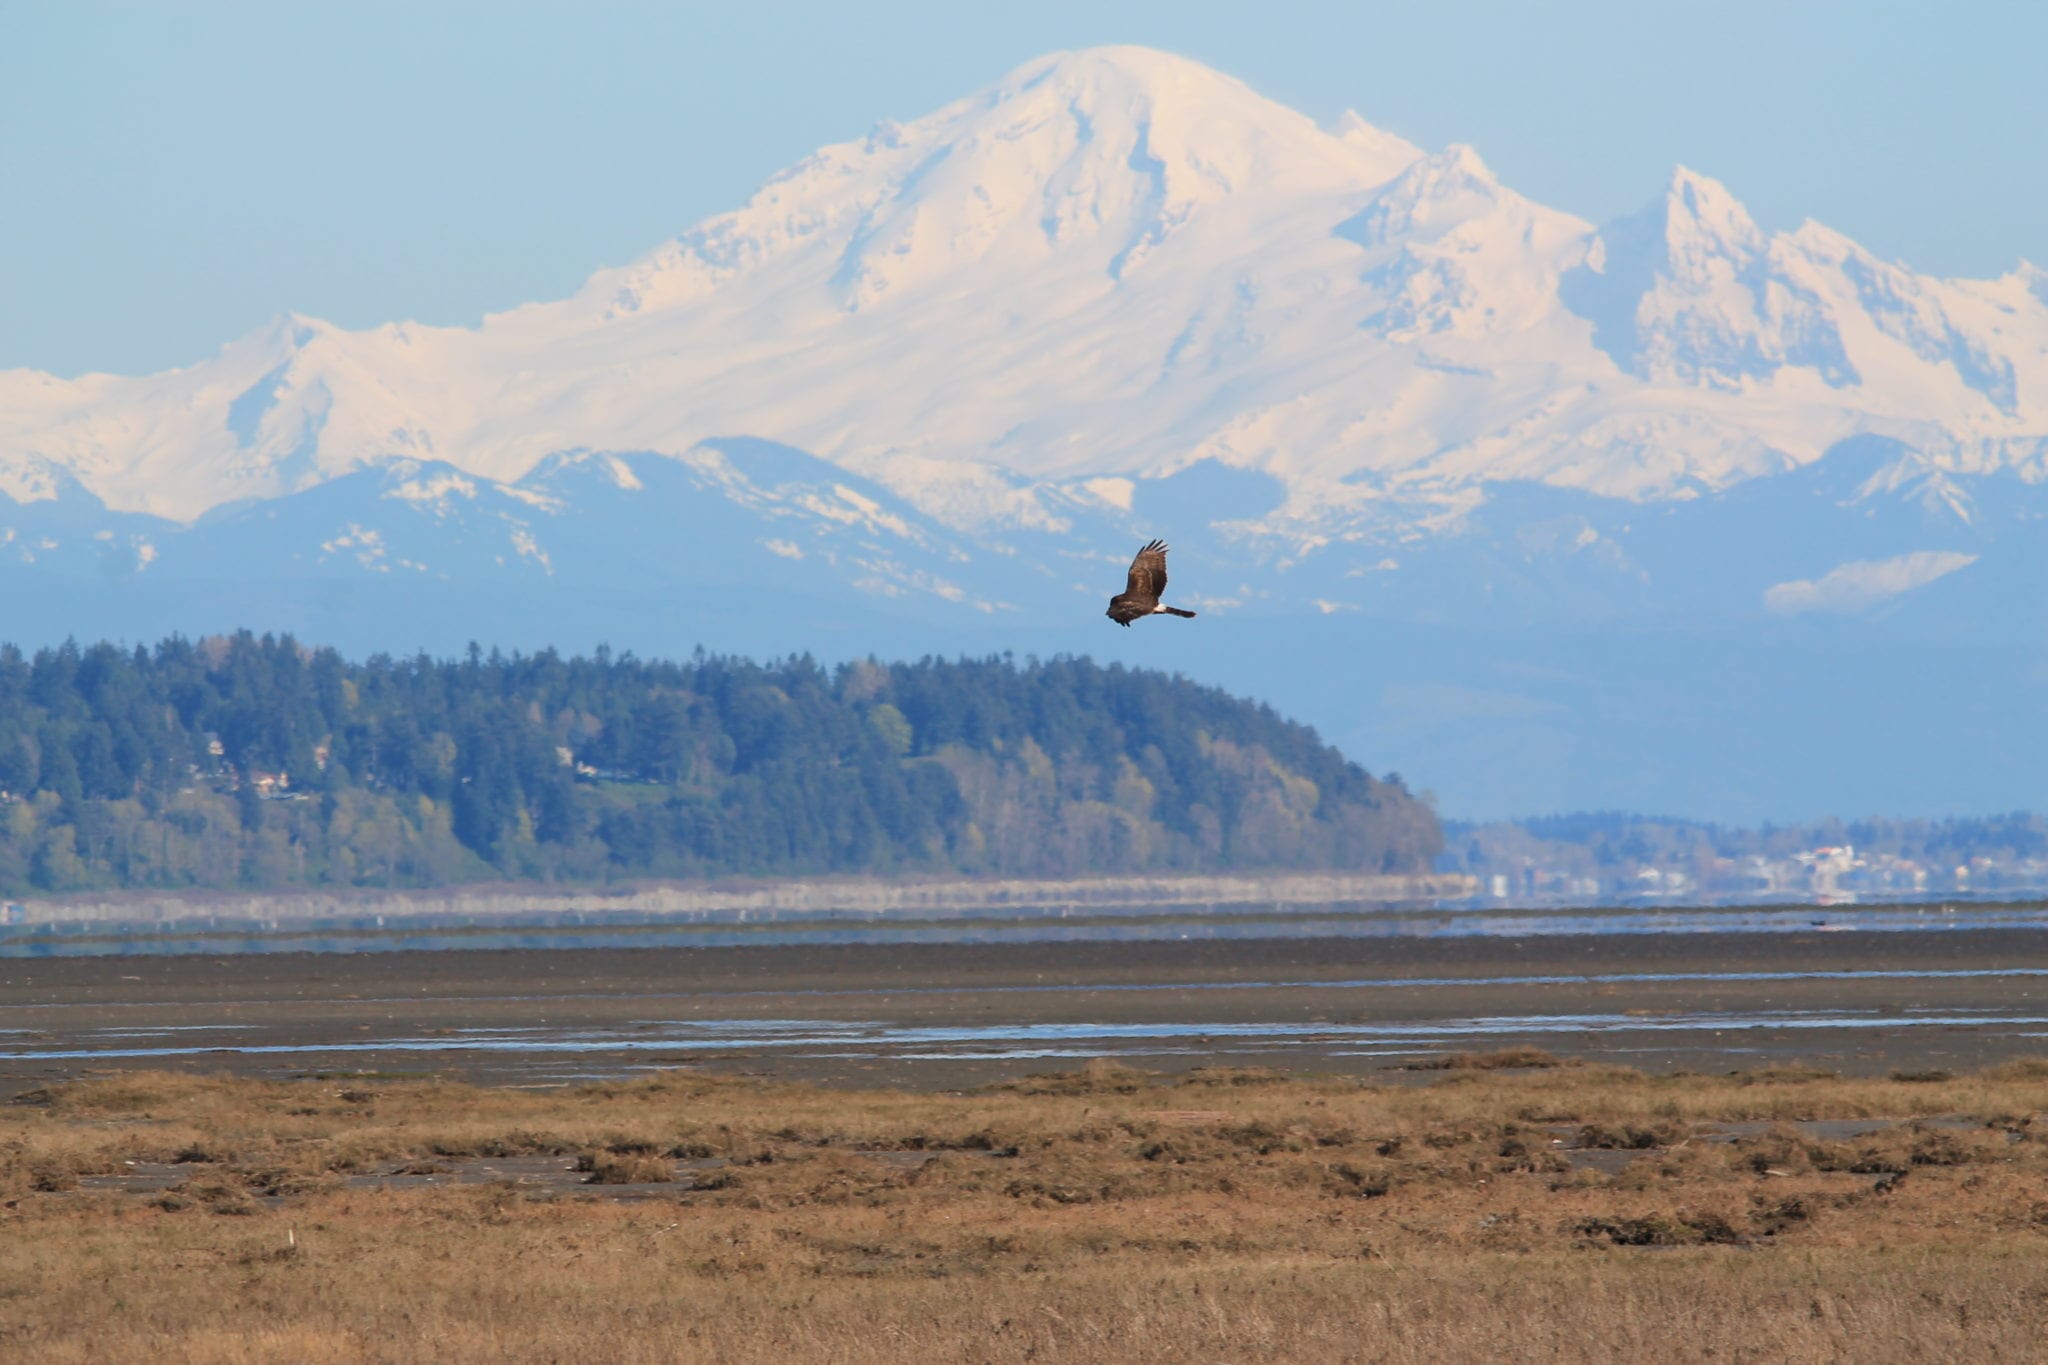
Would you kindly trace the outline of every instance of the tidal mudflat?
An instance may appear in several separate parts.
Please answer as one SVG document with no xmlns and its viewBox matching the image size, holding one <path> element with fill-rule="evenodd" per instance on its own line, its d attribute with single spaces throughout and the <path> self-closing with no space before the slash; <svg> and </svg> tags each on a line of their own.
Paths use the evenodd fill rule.
<svg viewBox="0 0 2048 1365">
<path fill-rule="evenodd" d="M 259 954 L 0 960 L 0 1095 L 112 1069 L 171 1069 L 277 1078 L 356 1071 L 534 1085 L 626 1078 L 673 1066 L 840 1085 L 954 1089 L 1104 1057 L 1160 1071 L 1229 1064 L 1370 1077 L 1460 1051 L 1536 1046 L 1574 1060 L 1707 1072 L 1799 1063 L 1857 1075 L 1976 1067 L 2048 1052 L 2048 930 L 2012 929 L 1853 933 L 1583 934 L 1518 937 L 1220 940 Z"/>
</svg>

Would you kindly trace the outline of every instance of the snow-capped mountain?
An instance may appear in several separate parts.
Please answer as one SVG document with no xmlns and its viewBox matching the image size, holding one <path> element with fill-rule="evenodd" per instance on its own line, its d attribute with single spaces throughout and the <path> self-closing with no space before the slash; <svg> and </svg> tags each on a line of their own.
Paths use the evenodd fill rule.
<svg viewBox="0 0 2048 1365">
<path fill-rule="evenodd" d="M 222 626 L 221 606 L 364 647 L 446 644 L 435 604 L 464 601 L 463 628 L 524 634 L 474 604 L 585 602 L 565 609 L 629 639 L 643 612 L 609 615 L 587 602 L 714 588 L 741 632 L 699 628 L 712 644 L 805 648 L 804 622 L 855 650 L 1003 643 L 1114 588 L 1134 535 L 1171 534 L 1190 602 L 1213 616 L 1315 622 L 1330 641 L 1378 641 L 1389 626 L 1498 639 L 1501 629 L 1793 630 L 1801 623 L 1883 615 L 2009 640 L 2041 623 L 2018 585 L 2043 559 L 2038 518 L 2048 514 L 2048 273 L 2024 264 L 1996 281 L 1941 281 L 1809 222 L 1791 233 L 1765 233 L 1721 184 L 1682 168 L 1642 211 L 1600 228 L 1529 200 L 1501 184 L 1472 148 L 1427 153 L 1352 116 L 1321 126 L 1194 62 L 1134 47 L 1059 54 L 1027 64 L 989 89 L 903 124 L 885 123 L 779 174 L 737 211 L 697 226 L 573 294 L 447 329 L 407 323 L 352 333 L 314 319 L 283 318 L 187 368 L 141 378 L 0 372 L 0 634 Z M 1297 705 L 1369 758 L 1387 735 L 1425 732 L 1416 705 L 1458 731 L 1547 734 L 1561 715 L 1603 725 L 1579 697 L 1482 682 L 1484 648 L 1376 700 L 1327 685 Z M 1270 651 L 1236 662 L 1242 686 L 1300 677 Z M 1656 804 L 1640 784 L 1548 803 Z M 1429 777 L 1462 752 L 1398 737 Z M 1538 758 L 1516 770 L 1522 805 L 1542 800 Z M 900 620 L 899 635 L 856 630 L 855 620 Z"/>
</svg>

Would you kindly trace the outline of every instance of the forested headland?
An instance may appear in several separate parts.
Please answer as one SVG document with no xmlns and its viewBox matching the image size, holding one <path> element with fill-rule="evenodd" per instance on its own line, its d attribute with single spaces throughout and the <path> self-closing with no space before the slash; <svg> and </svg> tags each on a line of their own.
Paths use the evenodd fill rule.
<svg viewBox="0 0 2048 1365">
<path fill-rule="evenodd" d="M 462 659 L 379 656 L 357 663 L 284 637 L 241 634 L 131 648 L 70 643 L 31 654 L 0 645 L 0 895 L 122 888 L 426 886 L 495 879 L 574 881 L 836 873 L 1057 875 L 1270 868 L 1426 872 L 1443 845 L 1435 814 L 1393 778 L 1377 778 L 1272 709 L 1175 676 L 1076 659 L 861 662 L 828 669 L 805 657 L 765 663 L 699 654 L 687 662 L 471 651 Z"/>
</svg>

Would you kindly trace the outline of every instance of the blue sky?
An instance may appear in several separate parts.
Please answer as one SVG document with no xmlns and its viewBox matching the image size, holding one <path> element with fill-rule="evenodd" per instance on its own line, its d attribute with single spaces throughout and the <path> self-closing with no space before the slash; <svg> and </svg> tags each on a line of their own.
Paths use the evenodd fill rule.
<svg viewBox="0 0 2048 1365">
<path fill-rule="evenodd" d="M 1768 228 L 1815 217 L 1916 268 L 1941 274 L 1997 275 L 2023 256 L 2048 261 L 2048 6 L 2031 4 L 1747 3 L 1127 3 L 754 5 L 290 4 L 0 4 L 0 367 L 139 372 L 187 363 L 287 309 L 357 327 L 400 318 L 468 324 L 486 311 L 567 292 L 598 265 L 619 263 L 744 198 L 758 182 L 820 145 L 860 135 L 879 119 L 915 117 L 1046 51 L 1120 41 L 1162 47 L 1205 61 L 1320 119 L 1348 108 L 1427 147 L 1472 142 L 1511 186 L 1597 221 L 1640 207 L 1679 161 L 1726 181 Z"/>
</svg>

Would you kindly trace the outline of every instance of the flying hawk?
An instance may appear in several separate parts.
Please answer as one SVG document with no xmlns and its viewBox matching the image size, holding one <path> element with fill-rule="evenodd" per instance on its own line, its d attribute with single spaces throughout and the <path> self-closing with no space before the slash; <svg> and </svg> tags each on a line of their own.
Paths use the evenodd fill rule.
<svg viewBox="0 0 2048 1365">
<path fill-rule="evenodd" d="M 1132 621 L 1144 616 L 1163 613 L 1191 619 L 1198 613 L 1165 605 L 1159 600 L 1167 584 L 1166 555 L 1169 547 L 1162 541 L 1152 540 L 1138 552 L 1130 567 L 1126 590 L 1111 599 L 1105 615 L 1127 629 Z"/>
</svg>

